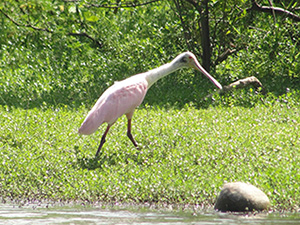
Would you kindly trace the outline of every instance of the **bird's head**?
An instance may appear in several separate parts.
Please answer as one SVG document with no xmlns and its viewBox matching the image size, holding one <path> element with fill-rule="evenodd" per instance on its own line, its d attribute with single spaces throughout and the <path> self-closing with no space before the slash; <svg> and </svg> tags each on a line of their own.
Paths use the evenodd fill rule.
<svg viewBox="0 0 300 225">
<path fill-rule="evenodd" d="M 173 60 L 174 64 L 180 68 L 185 67 L 193 68 L 199 71 L 209 78 L 214 85 L 220 89 L 222 89 L 222 87 L 220 83 L 216 80 L 201 66 L 196 57 L 193 53 L 189 52 L 185 52 L 179 55 Z"/>
<path fill-rule="evenodd" d="M 197 69 L 194 67 L 196 67 L 196 63 L 198 63 L 198 62 L 194 54 L 190 52 L 185 52 L 179 55 L 174 59 L 174 63 L 177 64 L 178 67 L 189 67 Z"/>
</svg>

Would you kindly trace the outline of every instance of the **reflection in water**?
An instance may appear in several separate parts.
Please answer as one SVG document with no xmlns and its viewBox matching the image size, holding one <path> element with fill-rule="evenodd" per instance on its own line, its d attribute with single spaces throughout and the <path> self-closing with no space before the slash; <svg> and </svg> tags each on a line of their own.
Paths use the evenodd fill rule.
<svg viewBox="0 0 300 225">
<path fill-rule="evenodd" d="M 221 213 L 216 212 L 212 209 L 208 210 L 199 210 L 196 214 L 191 211 L 193 210 L 172 210 L 153 210 L 148 207 L 133 207 L 117 206 L 109 207 L 72 205 L 62 206 L 56 206 L 29 204 L 30 205 L 20 207 L 8 204 L 0 204 L 0 224 L 144 224 L 142 225 L 151 224 L 174 224 L 178 225 L 183 224 L 195 224 L 199 225 L 204 224 L 292 224 L 300 224 L 300 213 L 288 214 L 281 215 L 278 213 L 260 213 L 253 215 L 249 215 Z"/>
</svg>

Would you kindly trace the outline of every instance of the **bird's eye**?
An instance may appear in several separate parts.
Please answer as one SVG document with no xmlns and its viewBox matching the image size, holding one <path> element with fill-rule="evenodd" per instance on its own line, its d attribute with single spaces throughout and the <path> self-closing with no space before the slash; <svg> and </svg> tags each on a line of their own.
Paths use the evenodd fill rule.
<svg viewBox="0 0 300 225">
<path fill-rule="evenodd" d="M 186 57 L 183 57 L 180 61 L 183 63 L 187 63 L 187 61 Z"/>
</svg>

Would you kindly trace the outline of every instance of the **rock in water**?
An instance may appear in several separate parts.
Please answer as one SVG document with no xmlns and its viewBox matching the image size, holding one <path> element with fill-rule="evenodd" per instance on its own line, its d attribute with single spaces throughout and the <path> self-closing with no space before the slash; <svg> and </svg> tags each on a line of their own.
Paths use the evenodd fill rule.
<svg viewBox="0 0 300 225">
<path fill-rule="evenodd" d="M 235 182 L 231 183 L 228 183 L 224 185 L 220 193 L 214 208 L 217 210 L 224 212 L 227 211 L 237 211 L 235 212 L 251 211 L 255 210 L 259 211 L 267 209 L 270 205 L 270 202 L 268 198 L 265 193 L 264 193 L 259 189 L 252 185 L 240 182 Z"/>
</svg>

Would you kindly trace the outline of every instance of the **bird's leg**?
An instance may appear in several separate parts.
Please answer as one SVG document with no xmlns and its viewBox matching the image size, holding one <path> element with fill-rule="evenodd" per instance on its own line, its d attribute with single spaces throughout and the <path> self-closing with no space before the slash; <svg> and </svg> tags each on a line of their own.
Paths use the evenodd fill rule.
<svg viewBox="0 0 300 225">
<path fill-rule="evenodd" d="M 138 146 L 131 133 L 131 119 L 128 119 L 127 130 L 127 135 L 135 147 L 138 148 Z"/>
<path fill-rule="evenodd" d="M 108 125 L 103 135 L 102 136 L 100 144 L 96 153 L 95 157 L 97 157 L 103 145 L 106 141 L 105 139 L 108 132 L 110 128 L 110 125 Z"/>
</svg>

